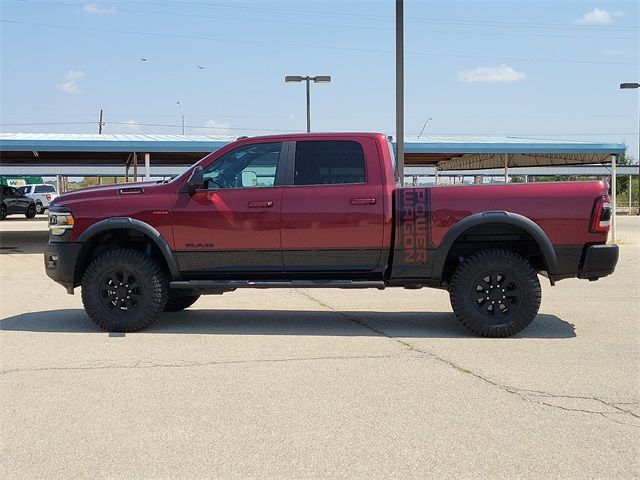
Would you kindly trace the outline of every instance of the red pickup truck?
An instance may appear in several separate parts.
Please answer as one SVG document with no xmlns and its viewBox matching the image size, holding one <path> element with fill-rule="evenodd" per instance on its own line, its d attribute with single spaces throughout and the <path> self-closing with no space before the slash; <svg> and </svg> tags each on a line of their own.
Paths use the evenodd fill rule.
<svg viewBox="0 0 640 480">
<path fill-rule="evenodd" d="M 151 324 L 164 311 L 178 311 L 191 305 L 203 294 L 219 294 L 241 288 L 345 288 L 430 287 L 448 290 L 455 315 L 473 334 L 503 338 L 524 329 L 535 317 L 542 299 L 538 273 L 554 282 L 571 277 L 593 280 L 612 274 L 618 259 L 618 246 L 606 244 L 611 219 L 607 187 L 603 182 L 422 187 L 397 187 L 393 148 L 384 135 L 368 133 L 328 133 L 243 138 L 203 158 L 183 174 L 168 182 L 124 184 L 86 189 L 65 194 L 51 202 L 49 218 L 50 239 L 43 258 L 47 274 L 71 293 L 81 285 L 83 303 L 91 320 L 108 331 L 137 331 Z"/>
</svg>

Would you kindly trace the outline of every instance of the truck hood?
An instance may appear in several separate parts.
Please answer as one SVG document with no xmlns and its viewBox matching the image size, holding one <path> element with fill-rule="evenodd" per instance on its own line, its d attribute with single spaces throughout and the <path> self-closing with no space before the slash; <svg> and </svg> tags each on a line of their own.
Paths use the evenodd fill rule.
<svg viewBox="0 0 640 480">
<path fill-rule="evenodd" d="M 133 183 L 117 184 L 112 185 L 92 187 L 76 190 L 62 194 L 53 200 L 51 206 L 64 206 L 82 201 L 89 201 L 125 196 L 134 198 L 139 195 L 147 195 L 157 188 L 160 184 L 153 182 L 137 182 Z"/>
</svg>

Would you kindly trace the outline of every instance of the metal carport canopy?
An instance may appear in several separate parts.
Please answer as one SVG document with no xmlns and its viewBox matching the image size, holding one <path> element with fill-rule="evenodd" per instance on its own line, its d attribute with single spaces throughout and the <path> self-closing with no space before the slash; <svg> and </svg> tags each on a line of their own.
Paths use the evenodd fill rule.
<svg viewBox="0 0 640 480">
<path fill-rule="evenodd" d="M 200 135 L 181 135 L 121 134 L 43 134 L 21 133 L 0 133 L 0 151 L 71 152 L 146 152 L 150 153 L 163 152 L 209 152 L 214 151 L 235 140 L 238 137 L 226 136 Z"/>
<path fill-rule="evenodd" d="M 405 138 L 405 152 L 419 156 L 424 155 L 424 162 L 414 162 L 435 164 L 439 170 L 473 170 L 496 168 L 589 164 L 611 162 L 611 156 L 623 154 L 626 148 L 623 144 L 576 141 L 565 141 L 511 137 L 444 137 L 431 136 L 419 138 Z M 437 153 L 439 158 L 429 161 L 429 157 Z"/>
</svg>

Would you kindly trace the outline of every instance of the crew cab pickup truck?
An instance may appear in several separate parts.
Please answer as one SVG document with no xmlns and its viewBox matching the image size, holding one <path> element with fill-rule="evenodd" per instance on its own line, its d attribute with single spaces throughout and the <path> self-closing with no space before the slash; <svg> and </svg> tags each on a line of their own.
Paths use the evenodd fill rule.
<svg viewBox="0 0 640 480">
<path fill-rule="evenodd" d="M 71 293 L 80 285 L 83 304 L 90 318 L 106 331 L 137 331 L 153 323 L 162 312 L 186 309 L 204 294 L 220 294 L 242 288 L 435 288 L 448 290 L 455 317 L 472 332 L 480 336 L 505 337 L 520 331 L 535 319 L 541 300 L 540 273 L 552 283 L 571 277 L 593 280 L 612 274 L 618 259 L 618 246 L 606 244 L 611 214 L 607 186 L 603 182 L 416 187 L 398 187 L 393 149 L 385 135 L 368 133 L 290 134 L 240 139 L 200 160 L 183 174 L 167 182 L 122 184 L 80 190 L 57 197 L 50 205 L 49 219 L 50 237 L 44 256 L 46 273 Z"/>
</svg>

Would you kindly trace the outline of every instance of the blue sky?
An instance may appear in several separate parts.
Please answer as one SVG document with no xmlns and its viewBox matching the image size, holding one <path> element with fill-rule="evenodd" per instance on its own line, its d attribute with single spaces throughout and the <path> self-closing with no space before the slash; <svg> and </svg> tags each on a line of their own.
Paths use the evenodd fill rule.
<svg viewBox="0 0 640 480">
<path fill-rule="evenodd" d="M 395 126 L 394 1 L 167 1 L 0 0 L 1 82 L 0 132 L 96 132 L 99 109 L 104 109 L 107 133 L 181 133 L 178 100 L 182 103 L 188 133 L 244 135 L 305 130 L 305 100 L 303 84 L 284 84 L 284 75 L 332 75 L 332 83 L 312 85 L 312 129 L 318 131 L 379 131 L 393 135 Z M 405 131 L 416 135 L 429 117 L 424 134 L 508 135 L 627 143 L 631 154 L 637 157 L 638 91 L 619 91 L 618 83 L 639 81 L 639 2 L 635 1 L 433 1 L 405 0 Z"/>
</svg>

